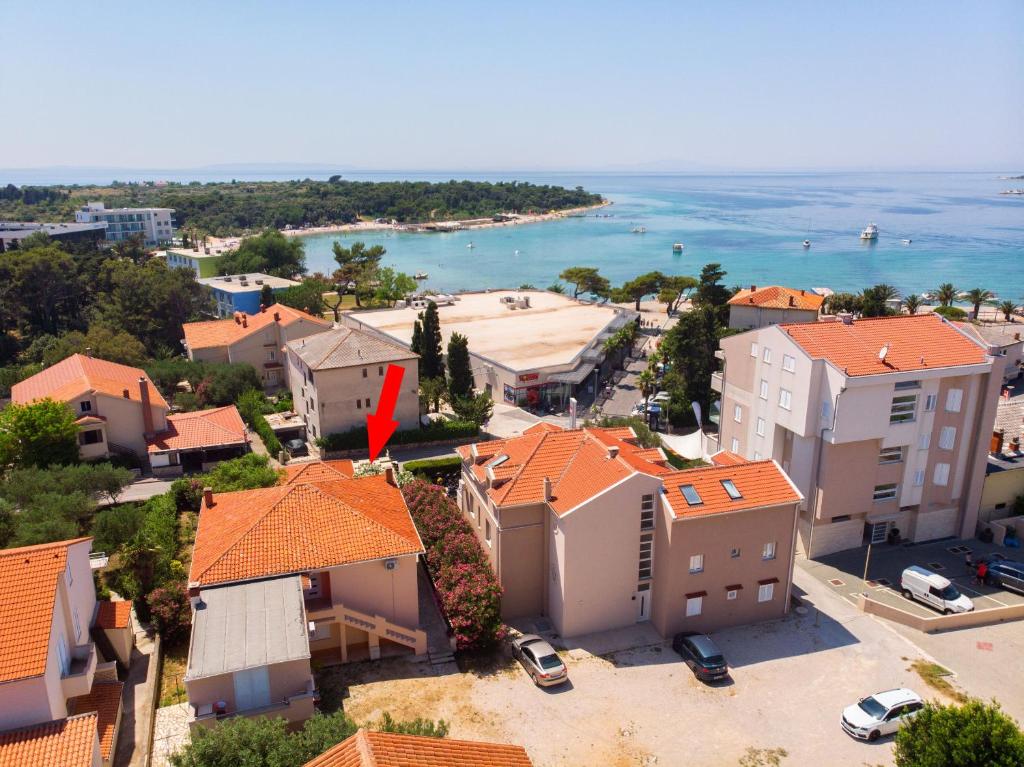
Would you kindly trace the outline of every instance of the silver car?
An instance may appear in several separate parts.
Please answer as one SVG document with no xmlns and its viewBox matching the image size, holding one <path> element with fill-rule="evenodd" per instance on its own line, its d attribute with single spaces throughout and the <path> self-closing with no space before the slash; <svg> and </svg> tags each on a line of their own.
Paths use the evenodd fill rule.
<svg viewBox="0 0 1024 767">
<path fill-rule="evenodd" d="M 511 641 L 514 656 L 519 660 L 538 686 L 554 686 L 568 681 L 567 669 L 552 646 L 540 636 L 533 634 L 525 634 Z"/>
</svg>

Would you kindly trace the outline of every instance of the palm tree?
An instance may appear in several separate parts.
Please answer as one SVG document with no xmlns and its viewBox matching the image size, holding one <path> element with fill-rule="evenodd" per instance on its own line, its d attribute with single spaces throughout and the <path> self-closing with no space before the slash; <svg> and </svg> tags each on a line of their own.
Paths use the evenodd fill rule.
<svg viewBox="0 0 1024 767">
<path fill-rule="evenodd" d="M 951 306 L 958 296 L 960 291 L 951 283 L 943 283 L 935 292 L 935 298 L 939 301 L 942 306 Z"/>
<path fill-rule="evenodd" d="M 1011 316 L 1017 308 L 1013 302 L 1009 300 L 1003 300 L 998 306 L 998 310 L 1004 315 L 1005 321 L 1010 322 L 1011 320 Z"/>
<path fill-rule="evenodd" d="M 893 286 L 883 283 L 874 286 L 873 290 L 879 298 L 881 298 L 884 303 L 894 299 L 898 299 L 900 295 L 899 291 Z"/>
<path fill-rule="evenodd" d="M 974 288 L 964 293 L 964 298 L 972 304 L 974 312 L 974 318 L 978 319 L 980 308 L 982 303 L 990 303 L 995 298 L 995 294 L 985 289 L 979 288 Z"/>
<path fill-rule="evenodd" d="M 653 390 L 655 385 L 655 377 L 650 368 L 648 368 L 641 372 L 638 378 L 638 384 L 642 394 L 645 398 L 648 397 Z"/>
<path fill-rule="evenodd" d="M 914 315 L 921 306 L 922 304 L 922 299 L 916 294 L 910 294 L 903 299 L 903 305 L 907 310 L 910 315 Z"/>
</svg>

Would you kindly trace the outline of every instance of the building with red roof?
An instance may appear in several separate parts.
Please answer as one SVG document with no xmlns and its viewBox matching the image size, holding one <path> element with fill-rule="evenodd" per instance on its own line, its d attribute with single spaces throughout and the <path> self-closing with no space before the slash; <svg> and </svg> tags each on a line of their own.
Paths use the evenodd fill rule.
<svg viewBox="0 0 1024 767">
<path fill-rule="evenodd" d="M 777 286 L 761 286 L 751 285 L 749 289 L 740 289 L 729 301 L 729 328 L 744 330 L 763 327 L 774 324 L 816 322 L 825 297 L 813 291 Z"/>
<path fill-rule="evenodd" d="M 748 462 L 736 457 L 722 465 L 686 470 L 673 469 L 662 449 L 641 447 L 631 427 L 564 430 L 547 424 L 529 428 L 521 437 L 474 444 L 456 448 L 463 460 L 459 506 L 479 537 L 503 588 L 502 609 L 505 620 L 547 618 L 560 636 L 577 636 L 650 620 L 663 637 L 682 630 L 704 631 L 781 616 L 788 611 L 795 536 L 796 506 L 802 496 L 773 461 Z"/>
<path fill-rule="evenodd" d="M 166 417 L 167 429 L 147 438 L 147 451 L 150 464 L 157 476 L 176 476 L 186 471 L 203 471 L 216 462 L 237 457 L 249 451 L 250 441 L 243 421 L 235 405 L 231 405 L 206 410 L 171 414 Z"/>
<path fill-rule="evenodd" d="M 307 763 L 303 767 L 532 767 L 532 763 L 523 747 L 511 745 L 369 731 L 361 729 L 353 735 Z"/>
<path fill-rule="evenodd" d="M 859 319 L 849 315 L 813 323 L 774 325 L 731 336 L 720 341 L 722 370 L 712 376 L 712 388 L 722 394 L 719 433 L 711 439 L 711 451 L 723 449 L 752 460 L 776 459 L 804 495 L 799 532 L 804 548 L 812 557 L 887 539 L 896 530 L 901 538 L 917 542 L 946 537 L 971 537 L 975 533 L 986 462 L 1005 358 L 977 336 L 931 312 L 917 315 Z"/>
</svg>

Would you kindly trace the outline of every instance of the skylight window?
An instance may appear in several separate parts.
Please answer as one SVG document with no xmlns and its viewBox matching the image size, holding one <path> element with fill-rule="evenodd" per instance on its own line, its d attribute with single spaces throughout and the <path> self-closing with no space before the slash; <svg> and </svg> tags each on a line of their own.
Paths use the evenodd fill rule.
<svg viewBox="0 0 1024 767">
<path fill-rule="evenodd" d="M 502 464 L 509 460 L 509 455 L 501 454 L 495 458 L 488 464 L 488 468 L 492 469 L 496 468 Z"/>
<path fill-rule="evenodd" d="M 682 494 L 689 505 L 692 506 L 702 505 L 703 501 L 693 485 L 681 485 L 679 489 Z"/>
<path fill-rule="evenodd" d="M 729 479 L 720 481 L 723 487 L 732 500 L 737 500 L 742 498 L 742 495 L 735 485 L 733 481 Z"/>
</svg>

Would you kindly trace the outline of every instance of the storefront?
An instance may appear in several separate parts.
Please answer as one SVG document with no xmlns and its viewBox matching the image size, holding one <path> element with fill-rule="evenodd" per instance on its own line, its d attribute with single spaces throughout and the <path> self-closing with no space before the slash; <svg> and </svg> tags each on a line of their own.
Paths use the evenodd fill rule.
<svg viewBox="0 0 1024 767">
<path fill-rule="evenodd" d="M 585 382 L 593 372 L 593 366 L 584 366 L 574 371 L 550 374 L 542 382 L 540 373 L 521 373 L 517 375 L 515 385 L 504 383 L 503 398 L 506 403 L 532 410 L 548 412 L 561 412 L 567 410 L 570 398 L 576 394 L 576 388 Z"/>
</svg>

